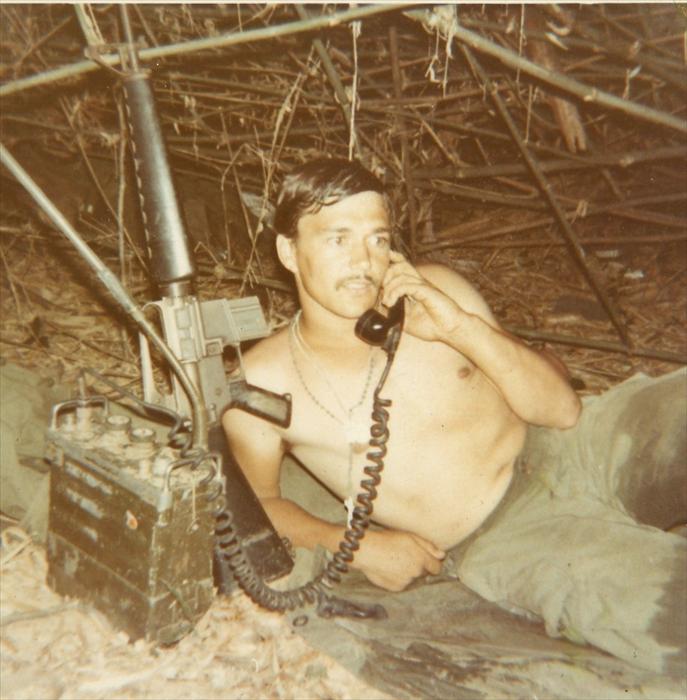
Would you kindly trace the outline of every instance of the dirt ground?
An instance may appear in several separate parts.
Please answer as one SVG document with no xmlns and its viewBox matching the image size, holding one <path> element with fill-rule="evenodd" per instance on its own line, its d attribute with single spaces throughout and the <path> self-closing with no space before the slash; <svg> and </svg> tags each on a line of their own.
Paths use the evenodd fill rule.
<svg viewBox="0 0 687 700">
<path fill-rule="evenodd" d="M 33 543 L 24 532 L 10 525 L 2 532 L 0 608 L 0 696 L 5 700 L 58 700 L 171 699 L 338 698 L 383 699 L 389 697 L 362 682 L 332 660 L 310 648 L 281 615 L 261 610 L 243 594 L 217 598 L 194 631 L 173 647 L 159 649 L 142 640 L 131 643 L 126 634 L 114 630 L 105 617 L 93 609 L 57 595 L 45 583 L 47 567 L 44 548 Z"/>
</svg>

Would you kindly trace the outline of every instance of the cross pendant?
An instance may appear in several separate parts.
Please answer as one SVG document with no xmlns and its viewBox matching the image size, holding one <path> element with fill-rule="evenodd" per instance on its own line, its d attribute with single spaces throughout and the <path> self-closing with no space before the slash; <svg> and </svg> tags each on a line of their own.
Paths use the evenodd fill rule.
<svg viewBox="0 0 687 700">
<path fill-rule="evenodd" d="M 347 528 L 350 529 L 352 522 L 354 506 L 354 500 L 352 496 L 347 497 L 344 502 L 347 513 Z"/>
</svg>

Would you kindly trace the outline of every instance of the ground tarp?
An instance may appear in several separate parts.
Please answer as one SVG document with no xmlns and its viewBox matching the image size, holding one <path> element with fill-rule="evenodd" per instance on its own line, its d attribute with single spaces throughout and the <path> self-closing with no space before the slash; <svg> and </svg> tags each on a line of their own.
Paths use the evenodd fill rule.
<svg viewBox="0 0 687 700">
<path fill-rule="evenodd" d="M 382 603 L 389 614 L 386 620 L 322 619 L 309 610 L 305 625 L 302 611 L 293 612 L 291 618 L 300 634 L 315 648 L 326 653 L 367 682 L 397 698 L 459 698 L 463 700 L 492 700 L 496 698 L 644 698 L 648 700 L 682 698 L 687 695 L 687 683 L 634 668 L 594 648 L 548 637 L 541 623 L 507 612 L 477 596 L 457 581 L 439 577 L 400 593 L 385 593 L 354 574 L 336 589 L 336 594 L 359 602 Z"/>
</svg>

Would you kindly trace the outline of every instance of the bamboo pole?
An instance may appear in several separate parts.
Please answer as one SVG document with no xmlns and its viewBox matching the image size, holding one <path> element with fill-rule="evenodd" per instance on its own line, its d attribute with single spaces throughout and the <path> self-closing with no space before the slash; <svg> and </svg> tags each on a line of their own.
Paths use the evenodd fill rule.
<svg viewBox="0 0 687 700">
<path fill-rule="evenodd" d="M 573 36 L 555 37 L 564 47 L 584 49 L 597 55 L 601 54 L 612 55 L 632 65 L 639 65 L 644 66 L 653 71 L 655 75 L 670 84 L 682 90 L 687 89 L 687 81 L 680 77 L 679 71 L 684 69 L 678 62 L 671 61 L 664 64 L 661 60 L 648 55 L 640 49 L 647 47 L 646 43 L 639 45 L 636 41 L 630 42 L 624 42 L 616 40 L 604 40 L 599 33 L 594 32 L 584 23 L 581 27 L 578 23 L 575 30 L 587 35 L 588 39 Z M 500 32 L 504 31 L 502 26 L 496 23 L 467 17 L 462 20 L 465 26 L 469 28 L 477 28 Z M 545 31 L 527 30 L 527 37 L 544 41 L 550 41 Z M 672 74 L 667 69 L 672 69 Z"/>
<path fill-rule="evenodd" d="M 178 55 L 272 39 L 282 36 L 330 28 L 340 24 L 403 8 L 404 4 L 375 4 L 350 9 L 342 12 L 299 21 L 290 22 L 273 27 L 266 27 L 239 33 L 226 34 L 140 50 L 139 59 L 143 62 L 170 56 Z M 0 86 L 0 98 L 22 91 L 70 78 L 101 69 L 101 65 L 91 60 L 84 60 L 56 69 L 46 71 L 29 77 L 11 81 Z M 100 62 L 111 67 L 118 65 L 121 61 L 120 54 L 108 54 L 100 56 Z"/>
<path fill-rule="evenodd" d="M 670 53 L 656 46 L 654 41 L 641 41 L 639 37 L 620 23 L 621 17 L 611 17 L 605 12 L 592 7 L 592 11 L 596 13 L 603 23 L 611 26 L 617 31 L 627 37 L 631 42 L 628 48 L 632 51 L 636 51 L 643 47 L 644 48 L 648 47 L 667 56 L 672 59 L 673 57 Z M 676 19 L 679 19 L 679 14 L 680 10 L 676 3 L 673 3 L 673 10 Z M 674 70 L 682 67 L 673 65 Z M 622 16 L 623 20 L 629 18 L 626 16 Z M 665 58 L 661 59 L 657 57 L 656 60 L 666 60 Z"/>
<path fill-rule="evenodd" d="M 407 135 L 405 131 L 406 125 L 404 116 L 400 114 L 396 116 L 396 125 L 400 132 L 401 144 L 401 156 L 403 177 L 406 190 L 410 235 L 409 247 L 411 258 L 414 256 L 417 243 L 417 211 L 415 197 L 414 179 L 410 161 L 410 152 Z M 398 38 L 397 28 L 395 24 L 389 27 L 389 44 L 394 92 L 396 100 L 402 99 L 402 84 L 401 71 L 399 63 Z"/>
<path fill-rule="evenodd" d="M 453 240 L 443 240 L 419 247 L 419 253 L 433 252 L 437 250 L 457 248 L 468 245 L 479 245 L 487 240 L 514 233 L 518 233 L 552 224 L 556 219 L 552 216 L 546 216 L 527 221 L 492 229 L 485 233 L 479 233 L 474 235 L 456 238 L 455 236 L 460 234 L 459 227 L 450 227 L 436 234 L 439 239 L 444 239 L 451 236 Z M 602 205 L 591 204 L 585 214 L 585 218 L 606 213 L 616 213 L 623 207 L 637 207 L 652 204 L 659 204 L 670 203 L 684 200 L 686 196 L 684 192 L 628 200 Z M 567 218 L 573 219 L 578 215 L 576 210 L 565 212 Z M 558 245 L 557 241 L 547 241 L 548 245 Z M 681 240 L 680 236 L 670 238 L 670 240 Z"/>
<path fill-rule="evenodd" d="M 618 110 L 639 119 L 663 126 L 687 134 L 687 121 L 658 110 L 626 100 L 543 67 L 514 53 L 475 33 L 468 30 L 456 23 L 451 30 L 454 37 L 476 51 L 489 55 L 512 68 L 518 69 L 546 83 L 581 98 L 583 102 L 596 104 L 607 109 Z M 422 22 L 426 19 L 426 11 L 415 10 L 403 13 L 414 20 Z"/>
<path fill-rule="evenodd" d="M 518 130 L 501 98 L 494 89 L 493 84 L 468 46 L 460 45 L 461 50 L 478 78 L 484 85 L 501 117 L 506 125 L 529 168 L 537 184 L 552 210 L 569 245 L 570 250 L 595 294 L 607 313 L 612 323 L 624 344 L 629 348 L 631 344 L 628 334 L 620 319 L 620 314 L 600 283 L 589 267 L 586 261 L 586 255 L 553 192 L 551 185 L 546 179 L 535 157 L 529 150 L 519 134 Z"/>
<path fill-rule="evenodd" d="M 325 46 L 319 38 L 315 38 L 312 43 L 321 60 L 326 74 L 331 84 L 342 110 L 346 124 L 350 133 L 352 126 L 352 113 L 350 101 L 343 84 Z M 300 18 L 304 21 L 308 21 L 310 17 L 302 4 L 296 4 L 295 8 Z M 357 138 L 353 134 L 353 141 L 358 159 L 362 158 Z"/>
<path fill-rule="evenodd" d="M 602 237 L 597 237 L 580 239 L 580 244 L 587 246 L 604 246 L 602 247 L 664 243 L 679 243 L 687 240 L 687 233 L 677 233 L 675 234 L 665 234 L 612 237 L 608 238 Z M 480 240 L 460 242 L 456 242 L 450 245 L 438 247 L 475 248 L 491 248 L 504 249 L 527 248 L 554 248 L 566 246 L 566 242 L 549 239 L 531 240 L 524 240 L 520 239 L 508 241 L 492 241 Z M 426 245 L 420 253 L 433 252 L 437 246 Z"/>
<path fill-rule="evenodd" d="M 624 153 L 589 156 L 572 159 L 561 159 L 539 162 L 540 168 L 546 173 L 594 168 L 602 166 L 617 166 L 626 168 L 638 163 L 660 160 L 678 159 L 687 157 L 687 146 L 668 146 L 667 147 L 650 150 L 633 151 Z M 528 173 L 526 165 L 519 163 L 507 163 L 491 166 L 428 168 L 421 168 L 415 171 L 414 175 L 416 179 L 453 178 L 461 180 L 488 177 L 507 176 Z"/>
<path fill-rule="evenodd" d="M 627 208 L 624 202 L 618 202 L 618 206 L 608 208 L 609 213 L 619 217 L 641 222 L 654 224 L 670 228 L 676 228 L 682 230 L 687 230 L 687 221 L 683 218 L 664 214 L 657 212 L 639 210 Z"/>
<path fill-rule="evenodd" d="M 15 61 L 13 68 L 16 69 L 42 46 L 74 20 L 74 15 L 70 15 L 52 29 L 46 34 L 26 49 L 26 50 L 17 61 Z"/>
<path fill-rule="evenodd" d="M 97 46 L 103 43 L 103 40 L 98 27 L 93 17 L 89 15 L 85 5 L 82 3 L 75 3 L 74 8 L 78 21 L 87 43 L 90 46 Z"/>
<path fill-rule="evenodd" d="M 687 364 L 687 355 L 668 351 L 644 348 L 628 348 L 621 344 L 611 341 L 579 338 L 574 336 L 563 335 L 504 325 L 504 330 L 512 334 L 527 340 L 541 341 L 584 348 L 601 350 L 624 354 L 630 356 L 659 360 L 683 365 Z"/>
<path fill-rule="evenodd" d="M 465 199 L 484 203 L 489 202 L 503 206 L 539 211 L 546 210 L 546 204 L 539 197 L 509 196 L 493 190 L 449 183 L 441 181 L 417 183 L 417 187 L 455 196 Z"/>
</svg>

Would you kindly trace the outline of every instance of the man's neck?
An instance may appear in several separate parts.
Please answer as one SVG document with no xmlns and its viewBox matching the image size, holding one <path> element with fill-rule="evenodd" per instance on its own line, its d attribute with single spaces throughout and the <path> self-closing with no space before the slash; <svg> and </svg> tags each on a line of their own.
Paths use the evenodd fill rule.
<svg viewBox="0 0 687 700">
<path fill-rule="evenodd" d="M 319 354 L 334 356 L 348 355 L 350 357 L 365 356 L 369 354 L 370 346 L 357 337 L 354 330 L 357 319 L 348 319 L 328 314 L 315 314 L 304 309 L 297 320 L 298 329 L 303 340 L 313 351 Z"/>
</svg>

